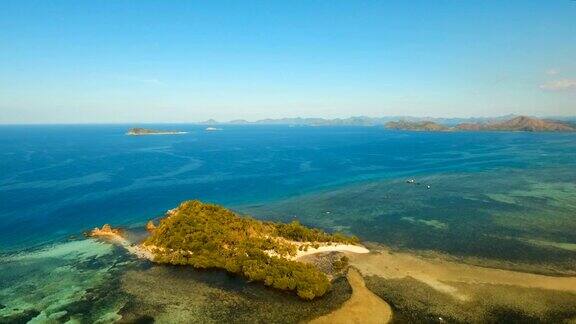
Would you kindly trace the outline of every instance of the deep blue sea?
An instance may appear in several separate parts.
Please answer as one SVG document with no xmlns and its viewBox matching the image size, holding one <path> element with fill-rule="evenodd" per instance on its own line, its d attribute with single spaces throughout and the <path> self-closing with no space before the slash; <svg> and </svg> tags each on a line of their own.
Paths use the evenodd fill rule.
<svg viewBox="0 0 576 324">
<path fill-rule="evenodd" d="M 277 126 L 226 126 L 220 131 L 205 131 L 205 125 L 145 125 L 150 128 L 184 130 L 188 134 L 163 136 L 126 136 L 125 132 L 133 125 L 53 125 L 47 126 L 0 126 L 0 251 L 13 251 L 80 235 L 85 230 L 108 223 L 118 226 L 139 224 L 156 217 L 185 199 L 199 199 L 232 207 L 259 205 L 374 181 L 455 174 L 483 174 L 488 178 L 491 170 L 567 170 L 576 168 L 576 135 L 553 133 L 406 132 L 388 131 L 380 127 L 299 127 Z"/>
</svg>

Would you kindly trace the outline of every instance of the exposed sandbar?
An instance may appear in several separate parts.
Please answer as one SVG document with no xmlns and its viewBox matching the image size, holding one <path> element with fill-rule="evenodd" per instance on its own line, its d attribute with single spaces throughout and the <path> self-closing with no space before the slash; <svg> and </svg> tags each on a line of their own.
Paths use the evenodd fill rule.
<svg viewBox="0 0 576 324">
<path fill-rule="evenodd" d="M 351 265 L 358 268 L 363 275 L 374 275 L 389 279 L 398 279 L 410 277 L 427 284 L 438 291 L 446 293 L 464 301 L 470 297 L 459 291 L 454 283 L 508 285 L 529 288 L 535 288 L 555 290 L 576 293 L 576 277 L 559 277 L 482 267 L 439 259 L 429 259 L 406 253 L 399 253 L 383 249 L 377 253 L 363 254 L 348 254 Z"/>
<path fill-rule="evenodd" d="M 392 317 L 392 310 L 389 304 L 373 293 L 367 288 L 361 274 L 355 269 L 351 267 L 348 271 L 347 276 L 348 281 L 353 290 L 351 298 L 344 303 L 342 307 L 329 314 L 314 319 L 309 323 L 318 324 L 350 323 L 381 324 L 388 323 Z"/>
</svg>

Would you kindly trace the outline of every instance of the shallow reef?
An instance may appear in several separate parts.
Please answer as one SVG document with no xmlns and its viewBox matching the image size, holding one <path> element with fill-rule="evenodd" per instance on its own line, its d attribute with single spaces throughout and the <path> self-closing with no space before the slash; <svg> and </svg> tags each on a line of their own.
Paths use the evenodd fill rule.
<svg viewBox="0 0 576 324">
<path fill-rule="evenodd" d="M 0 271 L 0 323 L 148 323 L 198 322 L 204 323 L 237 322 L 270 323 L 292 323 L 310 319 L 328 313 L 337 308 L 351 296 L 351 289 L 344 277 L 336 279 L 331 290 L 324 296 L 313 301 L 303 301 L 291 293 L 278 291 L 258 283 L 247 283 L 245 279 L 216 270 L 199 270 L 183 266 L 155 265 L 145 260 L 140 260 L 126 253 L 123 249 L 108 242 L 92 239 L 85 239 L 56 244 L 37 249 L 2 256 Z"/>
<path fill-rule="evenodd" d="M 0 310 L 0 322 L 24 322 L 36 323 L 87 322 L 102 323 L 111 322 L 118 318 L 117 312 L 123 303 L 123 293 L 119 291 L 118 275 L 129 262 L 129 258 L 113 245 L 90 239 L 86 240 L 70 241 L 45 247 L 39 249 L 1 256 L 0 275 L 0 301 L 3 306 Z"/>
<path fill-rule="evenodd" d="M 152 265 L 149 269 L 137 271 L 127 271 L 122 278 L 122 290 L 129 294 L 130 300 L 121 311 L 123 323 L 155 321 L 161 323 L 190 321 L 201 323 L 295 323 L 305 321 L 328 313 L 342 305 L 351 296 L 351 288 L 344 278 L 337 279 L 333 284 L 331 291 L 321 298 L 311 301 L 304 301 L 291 294 L 266 287 L 260 283 L 246 283 L 244 279 L 218 270 L 197 270 L 183 266 Z"/>
<path fill-rule="evenodd" d="M 484 264 L 534 272 L 557 274 L 573 274 L 576 267 L 576 219 L 573 212 L 576 207 L 576 175 L 571 168 L 558 168 L 551 170 L 532 170 L 504 169 L 473 173 L 450 173 L 417 177 L 420 185 L 410 184 L 401 179 L 370 181 L 293 198 L 265 205 L 247 205 L 239 207 L 241 211 L 253 214 L 259 218 L 284 221 L 297 218 L 305 225 L 353 233 L 366 241 L 382 243 L 392 248 L 408 250 L 433 250 L 452 255 L 463 260 L 482 259 Z M 430 183 L 431 189 L 425 188 Z"/>
<path fill-rule="evenodd" d="M 472 297 L 466 300 L 459 300 L 447 294 L 442 293 L 419 281 L 409 277 L 401 279 L 387 279 L 376 276 L 367 276 L 365 280 L 367 287 L 376 294 L 390 303 L 394 310 L 393 323 L 425 323 L 436 322 L 471 323 L 562 323 L 576 318 L 576 295 L 572 293 L 540 289 L 535 289 L 504 285 L 474 284 L 454 284 L 461 291 Z"/>
</svg>

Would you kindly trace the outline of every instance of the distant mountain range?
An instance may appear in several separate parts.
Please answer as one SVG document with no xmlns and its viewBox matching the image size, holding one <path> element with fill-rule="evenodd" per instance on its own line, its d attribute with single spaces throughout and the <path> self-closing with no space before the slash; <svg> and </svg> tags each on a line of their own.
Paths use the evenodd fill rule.
<svg viewBox="0 0 576 324">
<path fill-rule="evenodd" d="M 565 127 L 574 128 L 576 124 L 576 117 L 561 117 L 549 119 L 542 119 L 531 117 L 512 115 L 504 115 L 506 116 L 492 117 L 452 118 L 443 118 L 421 117 L 399 116 L 377 117 L 357 116 L 346 118 L 327 119 L 323 118 L 303 118 L 299 117 L 293 118 L 265 119 L 254 121 L 249 121 L 242 119 L 234 120 L 227 122 L 219 122 L 213 119 L 200 123 L 206 125 L 282 125 L 305 126 L 388 126 L 388 128 L 403 129 L 413 129 L 437 131 L 440 130 L 488 130 L 488 127 L 522 128 L 522 124 L 527 129 L 531 128 L 535 129 L 556 128 L 549 125 L 543 125 L 542 122 L 549 123 L 556 123 L 564 126 L 555 127 L 559 130 Z M 505 125 L 497 126 L 500 123 L 515 121 L 517 125 Z M 494 131 L 499 129 L 493 128 Z"/>
<path fill-rule="evenodd" d="M 447 131 L 451 129 L 450 127 L 434 122 L 430 121 L 408 121 L 403 120 L 399 121 L 391 121 L 385 124 L 386 128 L 398 130 L 426 131 Z"/>
<path fill-rule="evenodd" d="M 471 123 L 472 122 L 461 123 L 451 127 L 430 121 L 419 122 L 407 121 L 393 121 L 386 123 L 386 127 L 390 129 L 418 131 L 520 131 L 543 132 L 571 132 L 576 131 L 576 125 L 569 122 L 534 118 L 523 116 L 519 116 L 508 119 L 496 121 Z"/>
</svg>

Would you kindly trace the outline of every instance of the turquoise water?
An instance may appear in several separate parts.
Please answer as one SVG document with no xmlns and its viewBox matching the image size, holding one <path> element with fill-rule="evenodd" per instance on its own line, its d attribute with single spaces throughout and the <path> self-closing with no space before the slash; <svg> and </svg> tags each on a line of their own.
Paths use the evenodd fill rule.
<svg viewBox="0 0 576 324">
<path fill-rule="evenodd" d="M 355 182 L 459 173 L 471 174 L 502 169 L 529 170 L 564 168 L 570 170 L 576 165 L 576 137 L 571 134 L 477 133 L 424 133 L 390 132 L 377 127 L 330 128 L 267 126 L 229 126 L 219 132 L 205 132 L 201 126 L 179 125 L 152 125 L 148 127 L 182 129 L 191 133 L 175 136 L 128 137 L 124 135 L 128 125 L 101 126 L 0 126 L 0 250 L 6 251 L 21 249 L 65 238 L 106 222 L 118 225 L 135 224 L 160 215 L 183 200 L 196 198 L 231 206 L 238 206 L 276 201 L 316 191 L 342 187 Z"/>
<path fill-rule="evenodd" d="M 127 283 L 140 280 L 153 280 L 136 270 L 142 264 L 108 244 L 82 238 L 82 232 L 105 223 L 125 227 L 138 226 L 188 199 L 199 199 L 220 204 L 262 219 L 291 220 L 296 218 L 305 224 L 357 235 L 362 239 L 401 249 L 437 251 L 459 257 L 475 257 L 503 264 L 519 264 L 531 271 L 571 273 L 576 267 L 576 135 L 555 133 L 450 133 L 394 132 L 375 127 L 226 126 L 222 131 L 206 132 L 203 127 L 191 125 L 145 125 L 150 128 L 185 130 L 190 133 L 181 135 L 132 137 L 123 135 L 130 125 L 57 126 L 0 126 L 0 319 L 50 321 L 110 322 L 122 316 L 129 318 L 144 317 L 130 301 L 146 290 L 135 290 Z M 227 296 L 221 312 L 260 294 L 258 289 L 241 296 L 224 287 L 215 287 L 210 283 L 223 275 L 195 277 L 189 289 Z M 201 313 L 203 303 L 200 297 L 195 304 L 181 307 L 198 312 L 198 318 L 222 319 L 224 315 L 209 307 L 212 313 Z M 258 307 L 275 308 L 262 297 Z M 325 310 L 341 302 L 340 298 L 332 304 L 326 302 Z M 418 184 L 408 184 L 405 180 L 414 178 Z M 150 309 L 157 310 L 162 308 L 151 302 Z M 276 318 L 289 315 L 278 313 Z"/>
</svg>

